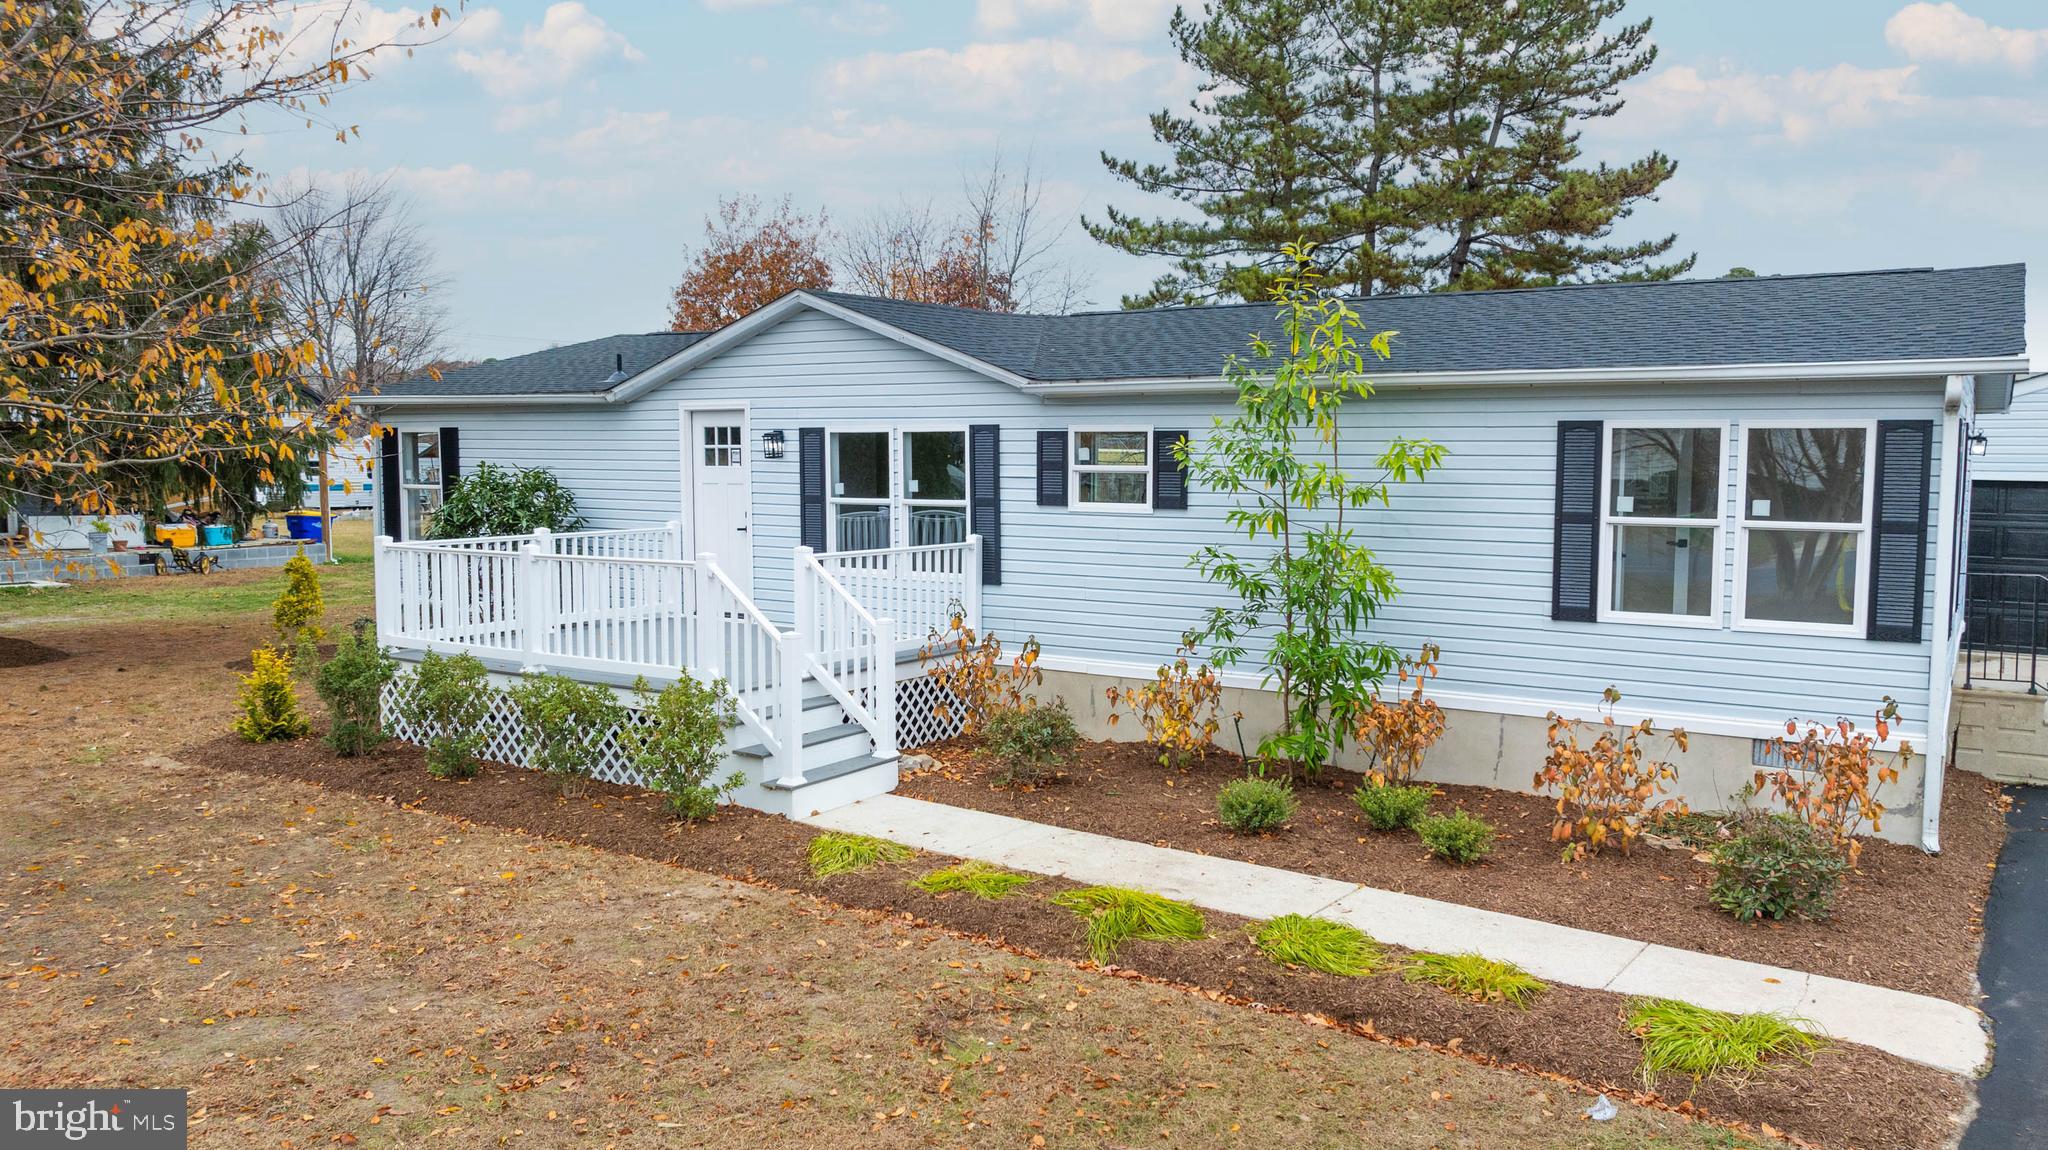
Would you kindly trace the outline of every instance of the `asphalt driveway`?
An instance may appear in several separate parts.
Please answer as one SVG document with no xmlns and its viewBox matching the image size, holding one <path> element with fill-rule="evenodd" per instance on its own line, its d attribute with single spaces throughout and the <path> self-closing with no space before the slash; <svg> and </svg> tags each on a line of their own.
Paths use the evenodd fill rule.
<svg viewBox="0 0 2048 1150">
<path fill-rule="evenodd" d="M 2048 787 L 2013 787 L 2014 804 L 2008 815 L 2008 836 L 1986 911 L 1985 940 L 1978 974 L 1986 997 L 1984 1008 L 1994 1019 L 1996 1050 L 1992 1072 L 1980 1083 L 1980 1113 L 1962 1141 L 1962 1150 L 2010 1150 L 2015 1147 L 2048 1146 Z"/>
</svg>

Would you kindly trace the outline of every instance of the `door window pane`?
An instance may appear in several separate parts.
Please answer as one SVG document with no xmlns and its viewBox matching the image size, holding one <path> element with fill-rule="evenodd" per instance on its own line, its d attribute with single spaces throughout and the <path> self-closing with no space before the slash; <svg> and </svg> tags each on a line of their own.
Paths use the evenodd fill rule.
<svg viewBox="0 0 2048 1150">
<path fill-rule="evenodd" d="M 1720 473 L 1722 431 L 1718 428 L 1618 428 L 1613 431 L 1610 482 L 1611 515 L 1621 517 L 1717 519 L 1721 513 Z"/>
<path fill-rule="evenodd" d="M 832 497 L 839 498 L 874 499 L 887 500 L 890 496 L 889 435 L 885 432 L 842 433 L 834 434 Z"/>
<path fill-rule="evenodd" d="M 1716 564 L 1716 532 L 1715 528 L 1630 526 L 1613 526 L 1612 608 L 1624 612 L 1705 617 L 1710 613 Z"/>
<path fill-rule="evenodd" d="M 1745 578 L 1745 616 L 1750 619 L 1844 626 L 1853 625 L 1858 591 L 1857 552 L 1860 532 L 1850 531 L 1752 529 L 1748 533 Z"/>
<path fill-rule="evenodd" d="M 1748 431 L 1744 515 L 1752 521 L 1832 523 L 1860 523 L 1863 517 L 1866 428 L 1753 428 Z"/>
<path fill-rule="evenodd" d="M 912 499 L 929 500 L 966 500 L 966 449 L 964 432 L 910 432 L 904 434 L 906 495 Z"/>
</svg>

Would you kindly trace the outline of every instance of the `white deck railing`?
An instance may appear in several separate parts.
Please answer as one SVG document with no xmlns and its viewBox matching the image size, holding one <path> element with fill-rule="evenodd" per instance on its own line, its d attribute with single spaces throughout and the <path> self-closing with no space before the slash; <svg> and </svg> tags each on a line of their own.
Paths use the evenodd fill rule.
<svg viewBox="0 0 2048 1150">
<path fill-rule="evenodd" d="M 981 542 L 979 535 L 969 535 L 965 542 L 816 554 L 815 562 L 875 617 L 893 619 L 896 644 L 922 643 L 934 630 L 945 633 L 955 612 L 963 613 L 968 626 L 980 626 Z"/>
<path fill-rule="evenodd" d="M 702 679 L 724 678 L 737 702 L 742 722 L 766 747 L 778 778 L 802 779 L 802 683 L 813 677 L 866 732 L 882 757 L 896 754 L 896 657 L 899 647 L 946 628 L 955 611 L 979 625 L 980 541 L 975 535 L 960 543 L 814 555 L 806 548 L 795 549 L 792 627 L 778 629 L 709 554 L 682 558 L 679 527 L 673 523 L 654 528 L 500 536 L 401 543 L 378 537 L 375 568 L 378 635 L 386 646 L 407 650 L 463 651 L 516 663 L 520 668 L 661 678 L 685 668 Z"/>
</svg>

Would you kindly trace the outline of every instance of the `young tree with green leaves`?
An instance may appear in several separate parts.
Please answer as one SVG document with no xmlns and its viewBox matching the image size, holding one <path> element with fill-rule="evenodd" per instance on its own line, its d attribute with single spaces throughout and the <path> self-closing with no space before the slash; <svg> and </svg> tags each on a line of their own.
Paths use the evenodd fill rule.
<svg viewBox="0 0 2048 1150">
<path fill-rule="evenodd" d="M 1259 756 L 1315 774 L 1344 747 L 1354 713 L 1370 707 L 1379 685 L 1399 664 L 1401 652 L 1367 634 L 1382 605 L 1398 592 L 1393 574 L 1358 537 L 1358 522 L 1368 508 L 1388 505 L 1393 484 L 1422 478 L 1441 464 L 1445 449 L 1427 440 L 1395 437 L 1379 452 L 1366 474 L 1347 467 L 1345 403 L 1372 397 L 1365 351 L 1387 360 L 1394 331 L 1365 336 L 1362 319 L 1345 300 L 1324 290 L 1309 248 L 1291 243 L 1284 248 L 1296 269 L 1278 280 L 1274 292 L 1284 337 L 1277 345 L 1254 335 L 1249 358 L 1230 357 L 1225 374 L 1238 391 L 1236 414 L 1219 420 L 1200 450 L 1177 447 L 1193 481 L 1235 500 L 1225 519 L 1258 551 L 1252 555 L 1210 544 L 1190 560 L 1204 575 L 1230 589 L 1237 602 L 1213 608 L 1193 635 L 1219 669 L 1252 659 L 1251 645 L 1263 644 L 1257 663 L 1281 696 L 1282 726 L 1259 744 Z"/>
</svg>

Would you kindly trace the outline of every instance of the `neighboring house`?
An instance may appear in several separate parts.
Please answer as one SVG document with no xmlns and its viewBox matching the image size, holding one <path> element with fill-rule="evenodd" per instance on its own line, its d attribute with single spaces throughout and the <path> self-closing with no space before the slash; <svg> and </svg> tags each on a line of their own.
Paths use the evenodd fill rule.
<svg viewBox="0 0 2048 1150">
<path fill-rule="evenodd" d="M 373 437 L 344 440 L 329 451 L 327 463 L 328 504 L 330 511 L 371 509 L 376 506 L 375 472 L 378 454 L 378 440 Z M 303 508 L 317 510 L 320 505 L 320 485 L 317 458 L 307 469 L 301 502 Z"/>
<path fill-rule="evenodd" d="M 1620 716 L 1687 728 L 1693 747 L 1680 761 L 1682 792 L 1697 807 L 1729 806 L 1788 718 L 1868 722 L 1883 697 L 1895 698 L 1917 757 L 1886 801 L 1885 835 L 1935 847 L 1962 574 L 1963 426 L 2002 401 L 2024 360 L 2024 268 L 2010 265 L 1384 297 L 1359 303 L 1367 328 L 1398 330 L 1394 359 L 1374 372 L 1378 395 L 1346 406 L 1347 464 L 1363 471 L 1389 436 L 1429 437 L 1449 450 L 1443 469 L 1359 518 L 1362 536 L 1401 581 L 1373 631 L 1405 651 L 1440 643 L 1443 671 L 1433 687 L 1450 725 L 1423 772 L 1433 780 L 1527 789 L 1543 758 L 1546 713 L 1592 716 L 1606 686 L 1621 690 Z M 822 292 L 797 292 L 715 333 L 612 337 L 402 383 L 362 403 L 384 425 L 382 531 L 411 540 L 450 479 L 480 461 L 550 469 L 575 491 L 594 528 L 677 525 L 679 555 L 712 554 L 736 596 L 715 618 L 729 624 L 758 606 L 764 633 L 802 632 L 817 615 L 799 544 L 824 554 L 850 596 L 898 619 L 898 646 L 913 646 L 935 611 L 909 602 L 905 578 L 856 580 L 870 548 L 937 556 L 979 542 L 964 592 L 987 630 L 1042 641 L 1047 681 L 1100 734 L 1104 685 L 1150 674 L 1223 594 L 1187 565 L 1203 544 L 1243 545 L 1224 522 L 1226 499 L 1188 484 L 1170 449 L 1184 435 L 1198 449 L 1234 400 L 1221 366 L 1256 331 L 1279 334 L 1273 308 L 1253 305 L 1045 317 L 996 314 Z M 1249 668 L 1227 674 L 1251 744 L 1277 711 Z M 579 666 L 542 641 L 526 664 Z M 457 635 L 392 621 L 423 646 Z"/>
</svg>

